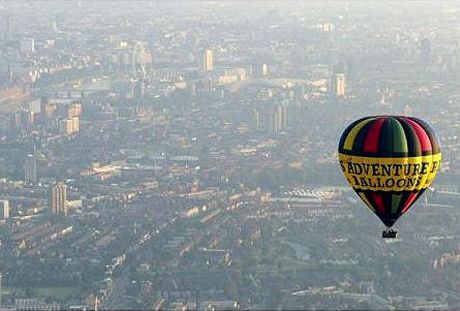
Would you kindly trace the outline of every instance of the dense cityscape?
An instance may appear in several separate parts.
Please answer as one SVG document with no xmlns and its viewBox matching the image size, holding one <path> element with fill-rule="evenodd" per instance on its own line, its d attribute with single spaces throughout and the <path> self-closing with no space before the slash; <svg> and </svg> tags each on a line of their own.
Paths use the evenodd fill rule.
<svg viewBox="0 0 460 311">
<path fill-rule="evenodd" d="M 0 310 L 224 310 L 309 309 L 313 310 L 362 309 L 460 310 L 460 234 L 458 202 L 460 192 L 460 2 L 456 1 L 143 1 L 68 1 L 5 1 L 0 4 Z M 419 117 L 431 123 L 438 133 L 444 156 L 436 182 L 397 224 L 398 239 L 382 240 L 383 226 L 346 183 L 337 161 L 337 144 L 345 126 L 366 115 L 402 115 Z"/>
</svg>

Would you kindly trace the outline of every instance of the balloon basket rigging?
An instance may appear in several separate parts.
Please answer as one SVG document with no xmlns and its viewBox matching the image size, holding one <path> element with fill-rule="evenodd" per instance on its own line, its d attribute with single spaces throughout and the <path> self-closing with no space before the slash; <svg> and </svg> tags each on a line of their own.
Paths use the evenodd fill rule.
<svg viewBox="0 0 460 311">
<path fill-rule="evenodd" d="M 382 232 L 382 238 L 387 239 L 393 239 L 397 238 L 397 231 L 395 231 L 391 228 L 388 228 Z"/>
</svg>

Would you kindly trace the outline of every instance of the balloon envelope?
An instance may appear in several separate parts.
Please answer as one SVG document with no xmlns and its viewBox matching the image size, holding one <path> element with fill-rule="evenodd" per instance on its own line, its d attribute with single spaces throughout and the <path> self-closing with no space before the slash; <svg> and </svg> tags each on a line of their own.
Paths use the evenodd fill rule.
<svg viewBox="0 0 460 311">
<path fill-rule="evenodd" d="M 397 116 L 373 116 L 359 119 L 348 126 L 343 133 L 339 143 L 339 160 L 341 169 L 350 185 L 366 204 L 380 219 L 387 227 L 391 227 L 398 219 L 402 215 L 408 211 L 413 204 L 433 181 L 440 167 L 441 155 L 438 138 L 432 128 L 425 122 L 417 118 Z"/>
</svg>

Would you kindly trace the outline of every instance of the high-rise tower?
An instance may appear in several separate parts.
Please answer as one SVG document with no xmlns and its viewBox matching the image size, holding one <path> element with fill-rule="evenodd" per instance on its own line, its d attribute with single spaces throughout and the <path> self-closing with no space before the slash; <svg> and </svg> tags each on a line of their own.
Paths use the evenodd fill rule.
<svg viewBox="0 0 460 311">
<path fill-rule="evenodd" d="M 51 210 L 53 214 L 62 214 L 62 213 L 66 214 L 67 212 L 66 206 L 67 196 L 67 187 L 65 183 L 63 182 L 58 182 L 52 186 L 51 187 L 49 191 L 49 203 Z"/>
<path fill-rule="evenodd" d="M 26 184 L 33 184 L 37 183 L 38 179 L 37 170 L 37 159 L 35 155 L 31 154 L 27 155 L 27 156 L 25 160 L 24 167 L 24 180 Z"/>
<path fill-rule="evenodd" d="M 10 216 L 10 208 L 9 201 L 5 199 L 1 199 L 0 202 L 0 220 L 5 220 L 9 218 Z"/>
<path fill-rule="evenodd" d="M 345 78 L 345 74 L 341 73 L 338 73 L 333 75 L 331 86 L 331 93 L 337 98 L 346 96 L 345 95 L 345 91 L 346 85 Z"/>
<path fill-rule="evenodd" d="M 212 50 L 208 49 L 204 52 L 202 63 L 202 70 L 206 72 L 208 71 L 212 71 L 213 69 L 213 54 Z"/>
</svg>

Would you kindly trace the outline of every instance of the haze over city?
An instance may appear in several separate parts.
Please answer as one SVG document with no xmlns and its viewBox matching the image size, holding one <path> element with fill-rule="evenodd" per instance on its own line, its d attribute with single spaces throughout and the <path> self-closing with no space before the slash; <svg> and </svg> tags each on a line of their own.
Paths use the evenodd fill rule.
<svg viewBox="0 0 460 311">
<path fill-rule="evenodd" d="M 0 1 L 0 310 L 345 310 L 460 310 L 460 234 L 458 201 L 460 196 L 460 1 L 50 1 Z M 418 117 L 429 123 L 438 135 L 443 157 L 436 179 L 397 224 L 398 238 L 382 239 L 383 224 L 346 182 L 338 162 L 338 146 L 343 130 L 356 119 L 374 115 Z"/>
</svg>

